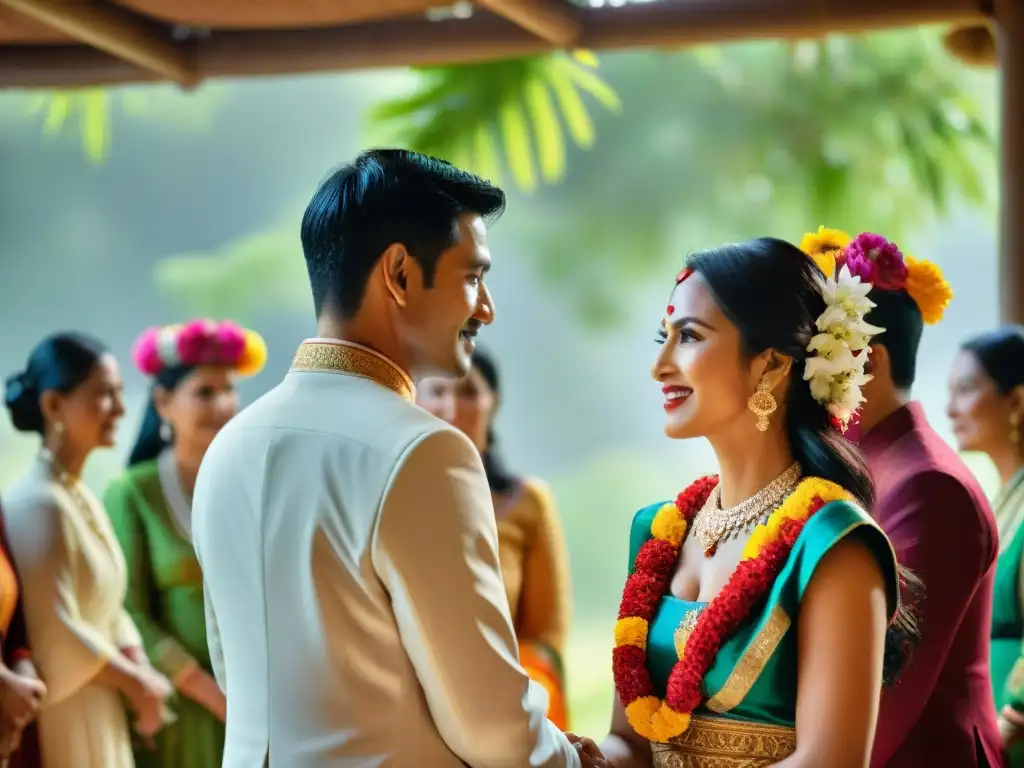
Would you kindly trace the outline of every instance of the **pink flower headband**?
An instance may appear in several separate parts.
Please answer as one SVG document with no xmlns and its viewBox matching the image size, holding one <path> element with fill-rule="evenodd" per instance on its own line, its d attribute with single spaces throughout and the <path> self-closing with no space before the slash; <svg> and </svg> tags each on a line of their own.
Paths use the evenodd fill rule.
<svg viewBox="0 0 1024 768">
<path fill-rule="evenodd" d="M 267 357 L 266 345 L 261 336 L 253 331 L 244 329 L 231 321 L 193 320 L 184 324 L 149 328 L 137 339 L 132 349 L 132 359 L 139 371 L 148 376 L 156 376 L 166 369 L 181 366 L 217 365 L 233 368 L 241 376 L 253 376 L 263 368 Z"/>
</svg>

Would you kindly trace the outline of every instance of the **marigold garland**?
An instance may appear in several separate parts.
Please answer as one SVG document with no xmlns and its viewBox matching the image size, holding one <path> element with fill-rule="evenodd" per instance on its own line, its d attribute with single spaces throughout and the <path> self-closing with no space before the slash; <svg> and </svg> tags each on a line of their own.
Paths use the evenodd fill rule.
<svg viewBox="0 0 1024 768">
<path fill-rule="evenodd" d="M 820 478 L 805 478 L 764 524 L 756 526 L 744 547 L 741 561 L 721 592 L 703 609 L 667 682 L 665 701 L 657 697 L 646 663 L 647 638 L 651 621 L 663 596 L 667 594 L 689 526 L 719 481 L 716 475 L 699 479 L 677 496 L 675 503 L 664 504 L 657 512 L 651 526 L 652 537 L 639 548 L 633 570 L 625 584 L 616 625 L 613 671 L 617 692 L 631 726 L 640 735 L 654 742 L 665 742 L 687 731 L 691 713 L 701 704 L 703 680 L 724 642 L 739 629 L 765 597 L 785 563 L 807 520 L 827 503 L 853 498 L 838 485 Z"/>
</svg>

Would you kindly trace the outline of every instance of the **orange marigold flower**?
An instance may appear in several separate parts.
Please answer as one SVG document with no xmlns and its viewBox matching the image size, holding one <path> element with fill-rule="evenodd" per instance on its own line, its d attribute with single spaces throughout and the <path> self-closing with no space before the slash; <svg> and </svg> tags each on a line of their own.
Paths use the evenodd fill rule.
<svg viewBox="0 0 1024 768">
<path fill-rule="evenodd" d="M 953 296 L 953 291 L 943 276 L 939 267 L 933 263 L 907 256 L 905 260 L 908 268 L 908 274 L 905 289 L 917 305 L 926 324 L 935 324 L 941 320 L 948 305 Z"/>
<path fill-rule="evenodd" d="M 652 536 L 658 539 L 666 541 L 675 547 L 679 546 L 685 535 L 687 528 L 685 521 L 674 503 L 665 503 L 657 512 L 652 522 L 651 529 Z"/>
<path fill-rule="evenodd" d="M 617 621 L 614 630 L 615 643 L 617 646 L 628 645 L 635 646 L 642 649 L 646 647 L 648 631 L 648 623 L 645 619 L 638 617 L 627 617 Z"/>
</svg>

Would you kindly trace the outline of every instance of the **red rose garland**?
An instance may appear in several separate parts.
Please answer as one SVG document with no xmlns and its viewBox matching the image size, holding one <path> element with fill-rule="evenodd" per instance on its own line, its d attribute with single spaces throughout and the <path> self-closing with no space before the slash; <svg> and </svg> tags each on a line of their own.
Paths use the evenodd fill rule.
<svg viewBox="0 0 1024 768">
<path fill-rule="evenodd" d="M 703 680 L 720 649 L 763 601 L 785 563 L 807 520 L 828 502 L 851 497 L 835 484 L 816 478 L 805 479 L 764 525 L 756 526 L 744 550 L 744 556 L 722 591 L 704 608 L 686 642 L 682 656 L 669 675 L 664 702 L 657 697 L 646 663 L 647 632 L 662 597 L 668 592 L 684 539 L 692 522 L 719 481 L 716 476 L 702 477 L 679 495 L 674 503 L 662 506 L 651 525 L 652 537 L 639 548 L 633 570 L 625 585 L 616 626 L 616 645 L 613 652 L 613 671 L 617 692 L 635 732 L 653 741 L 667 741 L 688 729 L 690 714 L 701 704 Z"/>
</svg>

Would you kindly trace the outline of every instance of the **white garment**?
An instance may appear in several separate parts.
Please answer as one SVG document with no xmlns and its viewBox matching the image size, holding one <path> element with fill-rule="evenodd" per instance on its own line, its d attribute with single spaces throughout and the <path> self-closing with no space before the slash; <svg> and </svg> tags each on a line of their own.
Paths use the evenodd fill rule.
<svg viewBox="0 0 1024 768">
<path fill-rule="evenodd" d="M 268 756 L 272 768 L 458 768 L 580 768 L 580 758 L 563 734 L 545 718 L 547 697 L 518 664 L 517 645 L 499 571 L 496 527 L 489 490 L 478 453 L 465 436 L 369 378 L 332 371 L 292 371 L 279 386 L 242 412 L 218 434 L 202 463 L 193 499 L 193 537 L 205 577 L 208 634 L 216 676 L 229 701 L 224 768 L 255 768 Z"/>
</svg>

